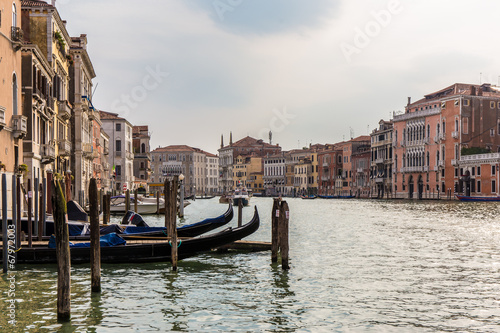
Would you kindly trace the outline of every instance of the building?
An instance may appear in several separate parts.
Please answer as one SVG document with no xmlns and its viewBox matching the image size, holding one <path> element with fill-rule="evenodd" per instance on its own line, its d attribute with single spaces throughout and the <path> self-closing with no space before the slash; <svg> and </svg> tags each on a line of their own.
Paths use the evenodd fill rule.
<svg viewBox="0 0 500 333">
<path fill-rule="evenodd" d="M 285 152 L 282 152 L 279 154 L 267 156 L 263 158 L 263 182 L 265 194 L 267 196 L 275 196 L 284 195 L 286 192 L 285 188 L 286 184 L 286 161 Z"/>
<path fill-rule="evenodd" d="M 70 119 L 72 115 L 72 106 L 69 101 L 70 67 L 73 61 L 69 52 L 72 41 L 66 29 L 65 22 L 61 18 L 55 6 L 42 1 L 22 1 L 22 29 L 24 33 L 24 39 L 27 43 L 36 45 L 40 51 L 41 56 L 45 58 L 50 65 L 52 72 L 52 89 L 49 93 L 55 100 L 53 104 L 55 116 L 46 122 L 48 138 L 46 136 L 42 149 L 51 157 L 53 148 L 55 154 L 54 167 L 52 171 L 61 175 L 71 169 L 69 153 L 67 154 L 65 142 L 70 141 Z M 59 145 L 62 141 L 62 148 L 60 153 Z"/>
<path fill-rule="evenodd" d="M 208 153 L 200 149 L 184 145 L 173 145 L 165 147 L 159 147 L 151 152 L 152 182 L 157 183 L 163 183 L 168 177 L 184 175 L 184 185 L 186 196 L 195 195 L 207 195 L 213 191 L 213 185 L 209 186 L 210 178 L 208 175 L 211 169 L 213 179 L 214 167 L 214 162 L 218 162 L 216 156 Z"/>
<path fill-rule="evenodd" d="M 142 188 L 144 192 L 149 192 L 148 186 L 151 176 L 151 167 L 150 144 L 150 140 L 151 136 L 147 125 L 141 126 L 133 126 L 133 138 L 132 136 L 134 154 L 133 171 L 137 188 Z"/>
<path fill-rule="evenodd" d="M 0 149 L 0 171 L 7 175 L 8 187 L 10 190 L 11 186 L 12 175 L 21 171 L 19 167 L 22 163 L 23 153 L 23 139 L 27 133 L 27 117 L 23 115 L 22 105 L 21 72 L 21 49 L 23 37 L 23 32 L 21 28 L 21 2 L 17 0 L 11 1 L 0 0 L 2 10 L 0 20 L 0 57 L 1 61 L 0 70 L 0 142 L 2 142 L 2 149 Z M 9 202 L 7 207 L 11 207 L 10 203 L 11 197 L 10 192 L 7 196 Z"/>
<path fill-rule="evenodd" d="M 112 170 L 112 181 L 111 188 L 115 191 L 119 193 L 128 189 L 130 190 L 134 190 L 133 185 L 135 179 L 133 173 L 133 164 L 134 156 L 132 148 L 132 124 L 124 118 L 118 116 L 118 114 L 103 111 L 99 111 L 100 117 L 102 124 L 102 128 L 109 136 L 109 153 L 108 162 L 110 163 Z"/>
<path fill-rule="evenodd" d="M 324 150 L 318 152 L 318 161 L 319 167 L 318 178 L 319 176 L 318 194 L 323 195 L 334 195 L 335 193 L 336 178 L 342 176 L 342 149 L 339 149 L 336 145 L 326 144 Z"/>
<path fill-rule="evenodd" d="M 233 165 L 236 164 L 236 158 L 239 156 L 249 156 L 260 157 L 262 158 L 268 155 L 274 155 L 281 152 L 281 146 L 269 144 L 260 139 L 255 139 L 248 136 L 236 142 L 232 143 L 232 134 L 231 132 L 229 145 L 224 146 L 223 139 L 221 135 L 221 145 L 219 150 L 219 160 L 220 166 L 219 170 L 220 176 L 219 186 L 222 193 L 225 193 L 232 190 L 234 186 L 236 178 L 235 178 L 235 170 L 233 170 Z"/>
<path fill-rule="evenodd" d="M 335 195 L 361 195 L 361 192 L 365 191 L 368 184 L 370 157 L 370 136 L 359 136 L 348 141 L 337 144 L 341 150 L 342 148 L 342 171 L 341 176 L 337 178 L 336 182 Z"/>
<path fill-rule="evenodd" d="M 313 174 L 313 167 L 311 159 L 308 157 L 300 158 L 299 162 L 294 164 L 294 193 L 297 195 L 310 195 L 314 194 L 314 190 L 312 186 L 314 182 L 312 174 Z"/>
<path fill-rule="evenodd" d="M 378 128 L 372 131 L 370 135 L 371 139 L 371 169 L 370 173 L 371 177 L 371 197 L 380 198 L 386 197 L 388 198 L 392 197 L 393 145 L 395 141 L 393 139 L 393 126 L 392 121 L 388 121 L 380 120 Z"/>
<path fill-rule="evenodd" d="M 206 159 L 206 164 L 207 168 L 206 177 L 206 195 L 215 195 L 219 193 L 219 183 L 218 185 L 219 178 L 219 157 L 216 155 L 206 152 L 205 151 Z"/>
<path fill-rule="evenodd" d="M 70 68 L 70 102 L 73 106 L 73 112 L 71 118 L 71 148 L 73 152 L 71 158 L 74 174 L 74 194 L 82 203 L 87 196 L 88 198 L 88 188 L 90 180 L 93 177 L 97 179 L 98 188 L 101 188 L 101 180 L 103 179 L 102 164 L 106 157 L 101 155 L 99 150 L 101 135 L 100 135 L 102 124 L 99 113 L 92 105 L 92 79 L 96 76 L 89 56 L 87 52 L 87 38 L 84 33 L 78 37 L 71 37 L 70 55 L 72 64 Z"/>
<path fill-rule="evenodd" d="M 477 187 L 477 181 L 472 176 L 472 166 L 479 166 L 485 160 L 480 154 L 498 152 L 500 148 L 500 88 L 487 84 L 477 85 L 456 83 L 445 88 L 427 95 L 412 104 L 410 97 L 404 113 L 393 116 L 395 142 L 394 155 L 394 176 L 393 185 L 396 196 L 403 198 L 441 198 L 449 196 L 454 192 L 469 188 L 473 195 L 496 193 L 498 191 L 491 192 L 491 179 L 486 180 L 490 186 L 484 187 L 482 182 Z M 476 175 L 478 169 L 474 167 Z"/>
</svg>

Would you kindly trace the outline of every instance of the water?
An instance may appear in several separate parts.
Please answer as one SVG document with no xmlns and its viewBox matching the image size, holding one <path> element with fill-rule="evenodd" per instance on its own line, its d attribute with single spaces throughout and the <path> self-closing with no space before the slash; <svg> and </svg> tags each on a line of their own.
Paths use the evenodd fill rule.
<svg viewBox="0 0 500 333">
<path fill-rule="evenodd" d="M 470 332 L 500 332 L 500 229 L 498 204 L 492 203 L 460 203 L 356 200 L 312 200 L 288 199 L 290 210 L 290 271 L 284 272 L 270 261 L 270 253 L 205 254 L 179 262 L 178 272 L 172 272 L 168 263 L 125 265 L 104 265 L 102 272 L 102 295 L 90 295 L 90 270 L 87 264 L 72 266 L 72 318 L 70 323 L 58 323 L 56 317 L 56 266 L 18 266 L 15 274 L 16 326 L 8 325 L 9 285 L 5 273 L 0 280 L 1 295 L 0 324 L 2 332 L 161 332 L 170 331 L 193 332 Z M 187 219 L 183 223 L 196 222 L 201 216 L 217 216 L 227 208 L 212 200 L 198 200 L 186 209 Z M 262 227 L 251 239 L 269 241 L 272 200 L 268 198 L 252 198 L 252 205 L 257 205 L 261 214 Z M 245 207 L 243 221 L 248 221 L 253 211 Z M 156 225 L 162 225 L 162 219 L 148 217 Z"/>
</svg>

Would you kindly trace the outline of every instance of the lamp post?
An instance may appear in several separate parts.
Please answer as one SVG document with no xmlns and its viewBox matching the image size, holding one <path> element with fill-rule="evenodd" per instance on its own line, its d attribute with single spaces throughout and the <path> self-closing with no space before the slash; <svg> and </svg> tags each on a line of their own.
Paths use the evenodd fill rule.
<svg viewBox="0 0 500 333">
<path fill-rule="evenodd" d="M 183 181 L 185 177 L 184 176 L 182 173 L 179 175 L 180 187 L 180 196 L 179 213 L 179 217 L 182 218 L 183 218 L 184 214 L 184 185 Z"/>
</svg>

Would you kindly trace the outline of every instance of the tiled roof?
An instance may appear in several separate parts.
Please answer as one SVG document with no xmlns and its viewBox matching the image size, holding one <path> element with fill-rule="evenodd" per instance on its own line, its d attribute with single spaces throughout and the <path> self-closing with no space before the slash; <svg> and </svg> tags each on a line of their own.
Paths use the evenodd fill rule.
<svg viewBox="0 0 500 333">
<path fill-rule="evenodd" d="M 23 0 L 22 3 L 22 7 L 53 7 L 52 5 L 44 1 L 38 0 Z"/>
<path fill-rule="evenodd" d="M 123 118 L 118 116 L 118 114 L 99 110 L 101 120 L 126 120 Z"/>
<path fill-rule="evenodd" d="M 272 145 L 268 143 L 267 143 L 260 139 L 256 139 L 249 136 L 247 136 L 235 142 L 228 146 L 223 147 L 225 148 L 230 147 L 249 147 L 258 145 L 267 148 L 277 148 L 280 146 L 276 145 Z"/>
</svg>

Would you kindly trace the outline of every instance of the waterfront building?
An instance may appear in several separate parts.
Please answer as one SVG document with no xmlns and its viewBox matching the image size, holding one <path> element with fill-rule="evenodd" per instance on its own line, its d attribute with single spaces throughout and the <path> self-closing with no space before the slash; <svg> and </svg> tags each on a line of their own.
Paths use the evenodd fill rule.
<svg viewBox="0 0 500 333">
<path fill-rule="evenodd" d="M 359 147 L 354 151 L 352 153 L 351 157 L 353 187 L 352 192 L 355 195 L 360 198 L 366 198 L 370 197 L 370 163 L 371 159 L 370 144 Z"/>
<path fill-rule="evenodd" d="M 282 152 L 279 154 L 263 157 L 263 179 L 264 191 L 266 196 L 277 196 L 282 195 L 287 192 L 285 191 L 286 181 L 286 161 L 285 152 Z"/>
<path fill-rule="evenodd" d="M 147 124 L 142 126 L 133 126 L 133 134 L 132 138 L 133 146 L 134 157 L 133 166 L 133 172 L 135 180 L 135 188 L 143 189 L 140 191 L 149 192 L 148 183 L 151 177 L 151 167 L 150 144 L 150 140 L 151 136 Z"/>
<path fill-rule="evenodd" d="M 370 136 L 360 136 L 347 141 L 339 143 L 337 144 L 342 151 L 342 173 L 336 180 L 335 191 L 335 195 L 354 195 L 361 194 L 361 191 L 365 191 L 367 175 L 366 171 L 369 167 L 369 153 L 368 156 L 368 162 L 359 162 L 360 160 L 364 161 L 366 157 L 365 154 L 370 151 Z"/>
<path fill-rule="evenodd" d="M 326 144 L 324 150 L 318 152 L 318 161 L 319 167 L 318 178 L 319 176 L 318 194 L 323 195 L 334 195 L 335 193 L 336 178 L 342 176 L 342 149 L 339 149 L 336 145 Z"/>
<path fill-rule="evenodd" d="M 302 157 L 294 166 L 294 191 L 296 195 L 308 195 L 313 194 L 314 190 L 312 186 L 313 182 L 312 169 L 313 168 L 311 159 L 308 157 Z"/>
<path fill-rule="evenodd" d="M 133 186 L 134 182 L 133 169 L 133 160 L 134 156 L 132 148 L 132 124 L 124 118 L 121 117 L 117 114 L 103 111 L 99 111 L 100 117 L 102 124 L 102 128 L 109 136 L 109 155 L 108 162 L 110 163 L 112 170 L 112 182 L 111 186 L 114 191 L 121 192 L 127 189 L 134 190 Z"/>
<path fill-rule="evenodd" d="M 10 1 L 0 0 L 1 13 L 0 22 L 0 50 L 1 54 L 0 59 L 0 140 L 2 144 L 0 151 L 0 172 L 7 174 L 8 189 L 11 188 L 12 175 L 19 172 L 19 167 L 22 163 L 23 151 L 23 139 L 27 132 L 27 117 L 23 115 L 22 105 L 21 72 L 21 49 L 23 36 L 23 32 L 21 28 L 21 2 L 18 0 Z M 8 203 L 8 207 L 12 207 L 10 203 L 12 196 L 9 189 L 7 196 Z"/>
<path fill-rule="evenodd" d="M 52 78 L 54 75 L 51 66 L 36 44 L 27 44 L 22 47 L 22 69 L 23 115 L 27 119 L 26 134 L 23 140 L 23 163 L 27 165 L 30 175 L 35 178 L 45 177 L 48 170 L 53 170 L 56 156 L 55 147 L 53 144 L 54 134 L 54 130 L 53 125 L 55 117 L 54 99 L 52 96 Z"/>
<path fill-rule="evenodd" d="M 229 145 L 224 146 L 223 137 L 221 137 L 221 145 L 219 150 L 219 160 L 220 166 L 219 170 L 220 174 L 220 180 L 219 184 L 221 193 L 225 193 L 233 190 L 234 182 L 235 170 L 233 170 L 233 166 L 236 162 L 235 160 L 239 155 L 244 156 L 253 156 L 262 158 L 268 155 L 275 155 L 282 151 L 279 145 L 274 145 L 267 143 L 260 139 L 255 139 L 248 136 L 233 143 L 232 140 L 232 134 L 231 132 Z"/>
<path fill-rule="evenodd" d="M 59 151 L 63 150 L 67 151 L 72 150 L 71 159 L 74 173 L 74 196 L 83 204 L 88 196 L 89 183 L 91 178 L 95 178 L 100 181 L 97 181 L 98 189 L 102 187 L 101 180 L 103 177 L 102 163 L 107 157 L 100 154 L 100 135 L 102 124 L 99 113 L 94 107 L 92 103 L 92 80 L 96 75 L 87 50 L 87 38 L 84 33 L 78 37 L 71 37 L 70 57 L 72 64 L 70 68 L 70 96 L 69 100 L 73 107 L 73 112 L 71 116 L 71 143 L 69 148 L 66 141 L 60 141 Z"/>
<path fill-rule="evenodd" d="M 370 134 L 371 140 L 371 197 L 381 198 L 386 197 L 392 197 L 392 185 L 393 163 L 393 143 L 395 142 L 393 139 L 393 125 L 392 121 L 379 120 L 379 126 Z"/>
<path fill-rule="evenodd" d="M 470 168 L 471 173 L 473 163 L 480 164 L 483 159 L 476 153 L 494 153 L 500 151 L 500 88 L 487 84 L 478 85 L 457 83 L 425 96 L 412 104 L 410 98 L 403 114 L 394 114 L 395 152 L 393 190 L 397 197 L 406 198 L 422 198 L 426 197 L 441 198 L 448 196 L 453 192 L 461 189 L 461 182 L 471 181 L 459 170 Z M 482 183 L 478 188 L 477 181 L 471 191 L 473 195 L 480 195 L 487 191 L 491 194 L 490 185 L 486 191 Z M 477 155 L 478 162 L 473 162 L 474 157 L 466 158 L 462 167 L 462 158 L 469 155 Z"/>
<path fill-rule="evenodd" d="M 248 156 L 240 155 L 236 157 L 236 162 L 233 166 L 234 177 L 233 178 L 233 187 L 240 185 L 246 187 L 253 192 L 257 192 L 261 193 L 263 188 L 262 179 L 263 172 L 262 169 L 263 162 L 263 158 L 258 156 Z"/>
<path fill-rule="evenodd" d="M 210 193 L 208 185 L 209 182 L 207 164 L 211 164 L 210 170 L 214 173 L 213 166 L 215 156 L 206 157 L 208 153 L 198 148 L 191 147 L 186 145 L 171 145 L 166 147 L 159 147 L 151 152 L 152 182 L 159 183 L 163 183 L 168 178 L 174 176 L 184 174 L 184 185 L 187 196 L 192 195 L 206 195 Z"/>
<path fill-rule="evenodd" d="M 102 168 L 101 177 L 100 181 L 101 187 L 105 193 L 112 192 L 112 187 L 111 182 L 113 178 L 111 173 L 112 171 L 109 161 L 109 136 L 102 128 L 102 122 L 101 124 L 100 137 L 99 154 L 101 157 Z M 100 119 L 100 113 L 98 113 L 99 117 Z"/>
<path fill-rule="evenodd" d="M 69 100 L 69 95 L 70 77 L 69 73 L 72 60 L 70 52 L 69 52 L 72 41 L 66 29 L 65 22 L 61 18 L 53 3 L 49 4 L 43 1 L 22 1 L 22 26 L 24 33 L 24 40 L 29 44 L 33 44 L 37 45 L 39 49 L 50 65 L 53 73 L 51 97 L 55 98 L 54 107 L 55 116 L 47 122 L 49 137 L 46 141 L 44 148 L 52 155 L 52 150 L 55 150 L 55 158 L 53 171 L 60 174 L 63 174 L 71 169 L 69 154 L 65 151 L 66 145 L 59 152 L 59 142 L 65 142 L 70 140 L 70 119 L 72 115 L 72 106 Z"/>
<path fill-rule="evenodd" d="M 219 157 L 216 155 L 211 153 L 205 152 L 206 158 L 206 164 L 207 170 L 206 175 L 206 195 L 214 195 L 218 194 L 219 190 L 219 183 L 218 185 L 219 177 Z"/>
</svg>

